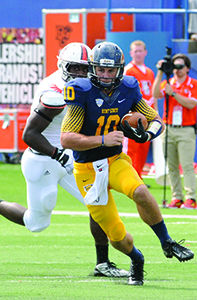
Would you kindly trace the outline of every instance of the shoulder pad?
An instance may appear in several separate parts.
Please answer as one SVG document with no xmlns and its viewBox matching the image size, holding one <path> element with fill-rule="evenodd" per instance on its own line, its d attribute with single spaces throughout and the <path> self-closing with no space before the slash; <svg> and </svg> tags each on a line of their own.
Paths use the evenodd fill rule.
<svg viewBox="0 0 197 300">
<path fill-rule="evenodd" d="M 126 76 L 126 74 L 123 78 L 122 82 L 126 87 L 135 88 L 137 85 L 138 87 L 138 82 L 136 78 L 132 76 Z"/>
<path fill-rule="evenodd" d="M 57 108 L 61 108 L 65 106 L 66 104 L 64 100 L 64 96 L 58 92 L 54 91 L 46 91 L 46 92 L 42 94 L 41 99 L 41 103 L 45 106 L 50 108 L 54 107 Z"/>
<path fill-rule="evenodd" d="M 68 84 L 70 86 L 72 86 L 77 89 L 83 91 L 87 92 L 88 91 L 92 88 L 92 85 L 89 79 L 87 78 L 76 78 L 76 79 L 69 81 Z"/>
</svg>

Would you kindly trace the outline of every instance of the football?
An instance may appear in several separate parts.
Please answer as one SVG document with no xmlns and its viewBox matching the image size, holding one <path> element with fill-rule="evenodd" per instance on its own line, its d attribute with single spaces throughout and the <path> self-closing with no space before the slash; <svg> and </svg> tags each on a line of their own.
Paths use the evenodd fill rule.
<svg viewBox="0 0 197 300">
<path fill-rule="evenodd" d="M 136 128 L 137 128 L 138 123 L 138 119 L 141 118 L 142 122 L 142 124 L 145 130 L 146 130 L 148 126 L 148 122 L 145 116 L 142 114 L 138 112 L 130 112 L 123 116 L 123 117 L 121 121 L 121 122 L 124 127 L 124 121 L 127 120 L 127 121 L 131 127 Z"/>
</svg>

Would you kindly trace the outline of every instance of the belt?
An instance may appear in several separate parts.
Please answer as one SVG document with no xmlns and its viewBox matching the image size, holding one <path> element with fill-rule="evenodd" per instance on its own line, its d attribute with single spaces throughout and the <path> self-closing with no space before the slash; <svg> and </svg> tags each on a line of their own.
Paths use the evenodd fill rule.
<svg viewBox="0 0 197 300">
<path fill-rule="evenodd" d="M 179 125 L 165 124 L 168 125 L 169 127 L 180 128 L 189 127 L 193 127 L 196 125 L 188 125 L 182 126 L 184 125 Z"/>
</svg>

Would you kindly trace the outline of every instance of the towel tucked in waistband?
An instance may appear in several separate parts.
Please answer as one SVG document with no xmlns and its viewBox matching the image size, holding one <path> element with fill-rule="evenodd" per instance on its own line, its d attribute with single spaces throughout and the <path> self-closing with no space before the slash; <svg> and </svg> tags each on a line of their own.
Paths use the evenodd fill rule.
<svg viewBox="0 0 197 300">
<path fill-rule="evenodd" d="M 85 196 L 84 200 L 87 205 L 106 205 L 108 201 L 108 160 L 106 159 L 101 159 L 103 160 L 98 160 L 94 162 L 93 163 L 93 167 L 96 173 L 95 180 L 92 186 Z"/>
</svg>

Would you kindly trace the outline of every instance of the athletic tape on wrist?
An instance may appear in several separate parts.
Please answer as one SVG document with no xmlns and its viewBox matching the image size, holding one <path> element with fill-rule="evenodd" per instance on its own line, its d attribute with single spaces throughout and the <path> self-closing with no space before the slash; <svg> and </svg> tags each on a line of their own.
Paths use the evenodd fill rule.
<svg viewBox="0 0 197 300">
<path fill-rule="evenodd" d="M 153 120 L 155 121 L 151 121 L 146 131 L 151 134 L 151 138 L 148 140 L 151 140 L 155 138 L 160 135 L 162 129 L 162 125 L 160 121 L 158 120 Z"/>
</svg>

